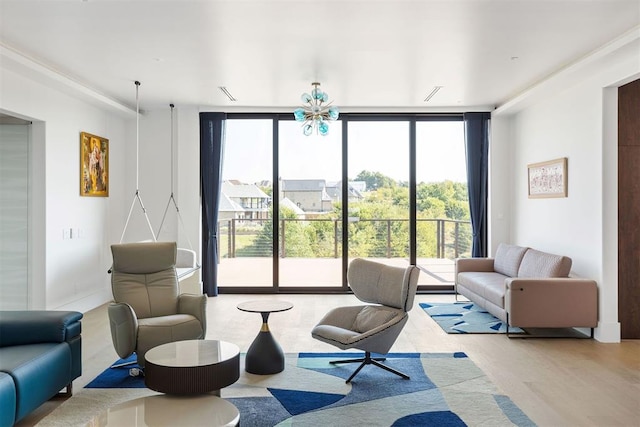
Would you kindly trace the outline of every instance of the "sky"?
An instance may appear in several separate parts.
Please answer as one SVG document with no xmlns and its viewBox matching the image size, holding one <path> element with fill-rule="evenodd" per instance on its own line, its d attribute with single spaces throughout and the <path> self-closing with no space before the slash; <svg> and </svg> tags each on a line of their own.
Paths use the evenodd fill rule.
<svg viewBox="0 0 640 427">
<path fill-rule="evenodd" d="M 350 122 L 349 127 L 349 145 L 348 158 L 349 178 L 353 179 L 363 170 L 378 172 L 399 181 L 408 181 L 409 155 L 409 122 L 384 121 L 380 122 Z M 303 136 L 300 123 L 293 121 L 280 122 L 279 174 L 282 179 L 324 179 L 330 182 L 341 180 L 341 122 L 331 122 L 329 135 Z M 466 183 L 466 175 L 463 122 L 418 122 L 416 132 L 417 182 L 436 182 L 447 180 Z M 271 120 L 239 120 L 227 120 L 223 173 L 223 179 L 237 179 L 247 184 L 272 179 L 272 139 Z"/>
</svg>

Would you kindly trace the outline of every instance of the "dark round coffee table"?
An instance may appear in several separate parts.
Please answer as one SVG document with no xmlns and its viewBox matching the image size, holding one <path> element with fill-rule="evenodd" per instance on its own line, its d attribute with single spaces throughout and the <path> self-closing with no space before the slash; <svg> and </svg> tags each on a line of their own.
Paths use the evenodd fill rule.
<svg viewBox="0 0 640 427">
<path fill-rule="evenodd" d="M 219 390 L 236 382 L 240 376 L 239 347 L 234 344 L 223 341 L 213 340 L 186 340 L 168 343 L 153 348 L 145 354 L 145 385 L 153 390 L 169 394 L 185 394 L 208 393 L 212 392 L 219 396 Z"/>
<path fill-rule="evenodd" d="M 245 359 L 245 369 L 248 373 L 264 375 L 278 373 L 284 370 L 284 355 L 280 346 L 270 332 L 268 324 L 268 318 L 270 313 L 279 312 L 289 310 L 293 307 L 292 303 L 286 301 L 270 300 L 257 300 L 238 304 L 237 308 L 242 311 L 260 313 L 263 319 L 263 323 L 260 331 L 247 351 Z"/>
</svg>

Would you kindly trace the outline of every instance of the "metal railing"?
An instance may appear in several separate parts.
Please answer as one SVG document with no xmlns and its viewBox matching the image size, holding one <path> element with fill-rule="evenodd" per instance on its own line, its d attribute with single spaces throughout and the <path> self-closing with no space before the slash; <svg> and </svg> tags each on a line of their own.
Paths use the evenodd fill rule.
<svg viewBox="0 0 640 427">
<path fill-rule="evenodd" d="M 288 257 L 323 258 L 339 258 L 342 252 L 342 221 L 337 219 L 288 219 L 280 219 L 278 255 L 283 258 Z M 409 219 L 365 219 L 353 218 L 348 222 L 350 256 L 395 258 L 409 256 Z M 218 222 L 219 252 L 221 258 L 252 257 L 271 257 L 273 253 L 273 224 L 271 219 L 225 219 Z M 472 235 L 470 221 L 446 219 L 417 219 L 417 258 L 453 258 L 470 256 Z"/>
</svg>

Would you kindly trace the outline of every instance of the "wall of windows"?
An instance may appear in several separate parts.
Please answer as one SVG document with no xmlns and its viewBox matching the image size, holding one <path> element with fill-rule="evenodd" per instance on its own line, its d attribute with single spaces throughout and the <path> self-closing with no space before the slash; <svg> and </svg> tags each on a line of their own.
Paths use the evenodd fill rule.
<svg viewBox="0 0 640 427">
<path fill-rule="evenodd" d="M 329 135 L 304 136 L 299 123 L 292 120 L 292 115 L 264 114 L 228 114 L 223 163 L 223 179 L 219 225 L 221 258 L 218 269 L 218 284 L 221 292 L 347 292 L 346 271 L 350 259 L 362 257 L 402 266 L 415 263 L 422 269 L 420 290 L 452 290 L 454 257 L 469 256 L 471 240 L 467 191 L 462 115 L 365 115 L 343 114 L 340 121 L 331 123 Z"/>
</svg>

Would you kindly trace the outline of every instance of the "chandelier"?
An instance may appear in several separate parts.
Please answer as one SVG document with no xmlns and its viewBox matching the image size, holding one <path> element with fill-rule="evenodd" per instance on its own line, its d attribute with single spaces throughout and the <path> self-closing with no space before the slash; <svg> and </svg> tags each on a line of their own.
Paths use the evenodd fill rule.
<svg viewBox="0 0 640 427">
<path fill-rule="evenodd" d="M 305 92 L 301 95 L 301 99 L 304 104 L 301 108 L 297 108 L 294 112 L 295 120 L 303 123 L 303 132 L 305 136 L 309 136 L 315 130 L 316 134 L 327 135 L 329 128 L 328 121 L 333 121 L 337 120 L 339 116 L 339 112 L 338 108 L 327 103 L 328 99 L 328 94 L 320 89 L 320 83 L 314 81 L 312 84 L 313 88 L 310 94 Z"/>
</svg>

